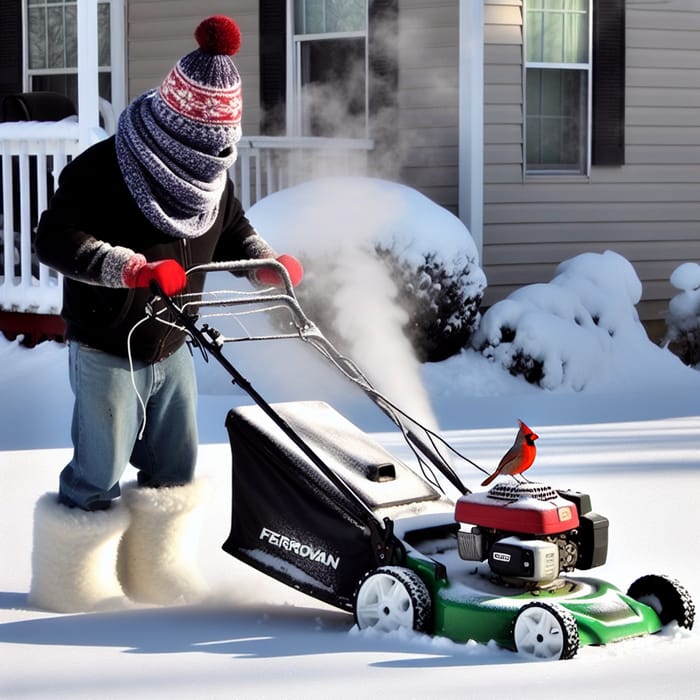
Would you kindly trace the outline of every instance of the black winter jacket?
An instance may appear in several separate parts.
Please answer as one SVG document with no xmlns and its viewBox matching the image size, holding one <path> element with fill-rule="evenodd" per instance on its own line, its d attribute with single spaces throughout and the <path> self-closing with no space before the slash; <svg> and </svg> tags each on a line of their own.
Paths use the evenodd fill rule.
<svg viewBox="0 0 700 700">
<path fill-rule="evenodd" d="M 90 252 L 95 250 L 94 239 L 142 253 L 150 262 L 173 257 L 186 269 L 213 261 L 235 260 L 261 256 L 251 254 L 251 250 L 268 249 L 245 217 L 230 180 L 222 198 L 217 219 L 208 231 L 197 238 L 176 239 L 158 230 L 144 217 L 126 187 L 117 161 L 113 136 L 92 146 L 68 164 L 61 172 L 58 189 L 40 220 L 37 233 L 36 248 L 39 260 L 64 274 L 62 315 L 66 322 L 67 337 L 115 355 L 127 356 L 127 337 L 132 328 L 145 317 L 145 303 L 151 298 L 150 290 L 106 287 L 101 284 L 103 259 Z M 155 362 L 172 354 L 185 340 L 185 334 L 150 318 L 136 329 L 131 340 L 132 357 L 143 362 Z M 202 291 L 205 274 L 188 275 L 187 293 Z"/>
</svg>

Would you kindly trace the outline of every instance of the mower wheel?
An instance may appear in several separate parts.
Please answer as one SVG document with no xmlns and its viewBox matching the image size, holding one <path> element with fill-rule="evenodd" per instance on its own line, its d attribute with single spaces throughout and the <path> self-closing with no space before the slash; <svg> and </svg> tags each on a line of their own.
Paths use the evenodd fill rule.
<svg viewBox="0 0 700 700">
<path fill-rule="evenodd" d="M 432 614 L 432 602 L 426 585 L 416 573 L 408 568 L 396 566 L 384 566 L 371 571 L 364 576 L 355 594 L 354 607 L 355 621 L 360 629 L 374 628 L 382 632 L 389 632 L 404 628 L 427 633 Z"/>
<path fill-rule="evenodd" d="M 579 637 L 578 628 L 574 617 L 569 611 L 560 606 L 543 602 L 533 602 L 522 607 L 516 616 L 513 627 L 513 639 L 516 651 L 521 655 L 532 660 L 545 660 L 572 659 L 576 654 L 579 647 Z"/>
<path fill-rule="evenodd" d="M 695 606 L 687 590 L 677 580 L 661 575 L 646 575 L 633 582 L 626 595 L 654 609 L 663 625 L 676 621 L 680 627 L 692 629 L 695 615 Z"/>
</svg>

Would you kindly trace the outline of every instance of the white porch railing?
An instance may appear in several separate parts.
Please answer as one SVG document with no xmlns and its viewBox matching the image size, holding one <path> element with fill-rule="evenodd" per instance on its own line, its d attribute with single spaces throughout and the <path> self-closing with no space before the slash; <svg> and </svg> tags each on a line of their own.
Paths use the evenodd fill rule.
<svg viewBox="0 0 700 700">
<path fill-rule="evenodd" d="M 275 192 L 312 179 L 334 175 L 365 174 L 368 170 L 367 155 L 373 147 L 373 141 L 368 139 L 345 139 L 341 138 L 252 136 L 242 139 L 238 144 L 238 159 L 229 172 L 236 186 L 236 192 L 245 210 L 264 197 Z"/>
<path fill-rule="evenodd" d="M 0 123 L 0 145 L 2 188 L 0 223 L 0 310 L 7 311 L 52 314 L 59 313 L 61 305 L 61 277 L 37 261 L 33 251 L 32 241 L 38 218 L 47 205 L 61 168 L 82 150 L 79 139 L 78 122 L 30 122 Z M 236 186 L 236 192 L 246 210 L 260 199 L 279 190 L 316 177 L 343 174 L 361 174 L 367 172 L 367 154 L 374 144 L 368 140 L 317 138 L 247 137 L 238 144 L 239 159 L 229 172 Z"/>
<path fill-rule="evenodd" d="M 16 122 L 0 124 L 0 144 L 2 191 L 1 232 L 2 265 L 0 269 L 0 310 L 40 313 L 58 313 L 61 305 L 61 285 L 56 273 L 37 262 L 32 250 L 33 233 L 40 213 L 45 209 L 59 172 L 69 160 L 80 152 L 78 121 L 65 120 L 61 122 Z"/>
</svg>

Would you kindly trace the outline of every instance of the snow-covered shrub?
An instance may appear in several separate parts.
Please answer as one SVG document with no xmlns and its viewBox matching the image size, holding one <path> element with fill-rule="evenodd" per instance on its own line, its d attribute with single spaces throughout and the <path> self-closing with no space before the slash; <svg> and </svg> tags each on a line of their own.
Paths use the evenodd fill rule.
<svg viewBox="0 0 700 700">
<path fill-rule="evenodd" d="M 689 262 L 682 264 L 674 270 L 670 278 L 671 285 L 681 292 L 670 299 L 667 320 L 667 341 L 674 344 L 679 355 L 685 364 L 695 366 L 700 364 L 700 264 Z"/>
<path fill-rule="evenodd" d="M 479 307 L 483 296 L 485 278 L 473 261 L 465 261 L 460 270 L 447 265 L 433 252 L 424 253 L 422 261 L 417 265 L 410 264 L 392 251 L 378 244 L 375 250 L 384 262 L 398 290 L 397 304 L 406 311 L 407 319 L 403 328 L 421 361 L 440 361 L 455 354 L 468 345 L 480 319 Z"/>
<path fill-rule="evenodd" d="M 617 253 L 607 251 L 601 254 L 586 253 L 565 261 L 558 266 L 553 280 L 546 284 L 535 284 L 520 288 L 485 312 L 478 330 L 472 340 L 473 347 L 514 374 L 521 375 L 530 382 L 549 389 L 565 386 L 579 391 L 601 370 L 611 349 L 611 344 L 628 340 L 632 334 L 638 338 L 646 338 L 635 307 L 641 297 L 642 286 L 631 263 Z"/>
<path fill-rule="evenodd" d="M 297 288 L 298 298 L 308 315 L 334 343 L 347 348 L 357 333 L 377 333 L 372 342 L 381 344 L 383 331 L 362 322 L 369 317 L 387 319 L 387 323 L 398 323 L 421 361 L 438 361 L 453 355 L 468 345 L 480 319 L 479 309 L 486 284 L 485 276 L 477 262 L 477 251 L 467 228 L 452 214 L 412 188 L 385 180 L 357 177 L 332 177 L 309 182 L 272 194 L 257 203 L 247 212 L 251 222 L 278 250 L 294 254 L 302 260 L 305 270 L 304 282 Z"/>
</svg>

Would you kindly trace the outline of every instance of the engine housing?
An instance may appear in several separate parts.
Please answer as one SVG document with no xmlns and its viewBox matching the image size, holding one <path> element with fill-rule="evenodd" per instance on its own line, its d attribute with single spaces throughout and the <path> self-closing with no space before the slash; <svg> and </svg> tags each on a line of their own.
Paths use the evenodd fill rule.
<svg viewBox="0 0 700 700">
<path fill-rule="evenodd" d="M 515 486 L 497 485 L 486 493 L 466 494 L 457 501 L 454 518 L 459 522 L 458 543 L 459 554 L 463 559 L 473 561 L 487 561 L 492 572 L 505 579 L 544 584 L 554 581 L 560 573 L 580 569 L 590 569 L 604 564 L 607 558 L 608 536 L 608 519 L 591 511 L 591 501 L 588 495 L 573 491 L 557 491 L 545 485 L 528 483 Z"/>
</svg>

